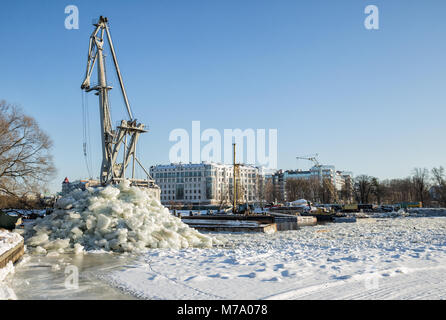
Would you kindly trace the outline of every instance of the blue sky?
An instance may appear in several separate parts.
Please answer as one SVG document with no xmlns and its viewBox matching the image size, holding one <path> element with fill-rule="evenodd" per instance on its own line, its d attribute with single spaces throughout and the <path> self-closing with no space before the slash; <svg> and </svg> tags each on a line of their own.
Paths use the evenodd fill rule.
<svg viewBox="0 0 446 320">
<path fill-rule="evenodd" d="M 248 0 L 68 1 L 19 1 L 0 3 L 0 98 L 21 105 L 25 112 L 33 116 L 54 141 L 53 153 L 59 174 L 50 186 L 57 191 L 64 176 L 74 179 L 88 176 L 82 152 L 82 115 L 80 86 L 84 75 L 92 19 L 104 14 L 109 20 L 121 70 L 135 117 L 150 126 L 150 132 L 142 137 L 138 151 L 146 166 L 168 162 L 168 152 L 173 143 L 168 141 L 170 131 L 176 128 L 191 130 L 192 120 L 200 120 L 202 129 L 265 128 L 278 128 L 278 168 L 309 168 L 310 163 L 294 158 L 299 155 L 319 153 L 320 162 L 360 174 L 364 173 L 383 178 L 408 176 L 414 167 L 446 166 L 445 129 L 446 107 L 446 22 L 444 18 L 446 1 L 397 1 Z M 92 151 L 95 172 L 99 170 L 100 154 L 97 97 L 88 97 Z M 114 123 L 126 115 L 116 79 L 109 71 L 111 84 L 116 86 L 111 95 Z M 364 8 L 371 3 L 380 9 L 380 30 L 364 29 Z M 71 4 L 79 6 L 80 30 L 66 30 L 64 7 Z"/>
</svg>

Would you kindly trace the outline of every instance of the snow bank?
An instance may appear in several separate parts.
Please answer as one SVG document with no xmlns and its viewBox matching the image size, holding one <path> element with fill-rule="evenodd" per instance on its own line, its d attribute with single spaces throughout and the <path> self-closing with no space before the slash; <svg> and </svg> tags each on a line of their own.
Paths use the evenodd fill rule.
<svg viewBox="0 0 446 320">
<path fill-rule="evenodd" d="M 14 292 L 9 286 L 4 283 L 3 282 L 9 274 L 13 274 L 15 270 L 12 262 L 9 262 L 4 268 L 0 268 L 0 300 L 16 300 L 17 298 Z"/>
<path fill-rule="evenodd" d="M 12 262 L 10 261 L 4 268 L 0 268 L 0 300 L 16 299 L 14 292 L 10 287 L 3 282 L 6 281 L 8 275 L 14 273 L 14 267 Z M 21 241 L 23 241 L 23 237 L 16 233 L 0 229 L 0 256 L 9 250 L 20 244 Z"/>
<path fill-rule="evenodd" d="M 10 261 L 4 268 L 0 268 L 0 282 L 4 281 L 8 275 L 14 273 L 14 267 L 12 262 Z M 1 299 L 1 294 L 0 297 Z"/>
<path fill-rule="evenodd" d="M 20 243 L 23 239 L 23 237 L 16 233 L 0 229 L 0 255 L 13 248 Z"/>
<path fill-rule="evenodd" d="M 37 254 L 74 252 L 81 253 L 85 250 L 101 250 L 119 252 L 139 252 L 149 248 L 171 248 L 176 249 L 192 247 L 210 247 L 214 244 L 220 244 L 220 240 L 204 235 L 186 225 L 178 218 L 170 214 L 169 210 L 165 207 L 145 189 L 131 186 L 127 180 L 119 185 L 95 188 L 88 188 L 84 191 L 78 189 L 71 192 L 57 201 L 53 213 L 39 220 L 34 224 L 26 227 L 24 233 L 28 247 L 32 251 Z"/>
</svg>

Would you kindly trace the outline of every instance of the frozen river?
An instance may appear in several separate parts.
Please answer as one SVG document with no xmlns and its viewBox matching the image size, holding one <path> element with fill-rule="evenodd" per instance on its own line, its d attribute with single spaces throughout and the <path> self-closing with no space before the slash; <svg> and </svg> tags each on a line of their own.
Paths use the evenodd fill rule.
<svg viewBox="0 0 446 320">
<path fill-rule="evenodd" d="M 108 283 L 100 279 L 100 275 L 115 270 L 122 268 L 126 268 L 126 264 L 134 260 L 131 256 L 122 256 L 115 254 L 94 253 L 96 254 L 76 255 L 62 255 L 58 257 L 30 256 L 26 256 L 22 262 L 16 267 L 14 275 L 6 284 L 12 290 L 18 299 L 134 299 L 134 297 L 122 291 L 110 286 Z M 74 281 L 73 281 L 76 271 L 78 275 L 77 288 Z"/>
<path fill-rule="evenodd" d="M 296 231 L 279 232 L 274 234 L 223 234 L 229 241 L 225 248 L 172 250 L 168 249 L 155 249 L 139 256 L 96 253 L 77 256 L 63 255 L 56 257 L 32 256 L 16 267 L 16 272 L 9 285 L 14 291 L 18 299 L 184 299 L 446 299 L 446 218 L 431 218 L 361 219 L 356 223 L 338 223 L 304 227 Z M 64 271 L 69 266 L 76 266 L 79 271 L 79 289 L 65 288 L 66 276 Z"/>
</svg>

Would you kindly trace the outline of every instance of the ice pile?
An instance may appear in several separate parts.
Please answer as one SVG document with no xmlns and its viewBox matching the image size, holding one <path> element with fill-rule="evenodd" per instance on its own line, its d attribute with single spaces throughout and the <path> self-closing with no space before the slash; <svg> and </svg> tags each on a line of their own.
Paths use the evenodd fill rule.
<svg viewBox="0 0 446 320">
<path fill-rule="evenodd" d="M 128 181 L 124 181 L 120 185 L 95 188 L 88 188 L 84 191 L 78 189 L 71 192 L 57 201 L 53 213 L 37 220 L 35 224 L 26 227 L 24 233 L 28 248 L 35 253 L 44 254 L 52 252 L 63 253 L 73 252 L 77 254 L 87 250 L 102 250 L 118 252 L 140 252 L 149 248 L 171 248 L 176 249 L 192 247 L 210 247 L 214 244 L 220 244 L 220 240 L 204 235 L 186 225 L 178 218 L 170 214 L 168 209 L 161 204 L 147 189 L 130 186 Z"/>
</svg>

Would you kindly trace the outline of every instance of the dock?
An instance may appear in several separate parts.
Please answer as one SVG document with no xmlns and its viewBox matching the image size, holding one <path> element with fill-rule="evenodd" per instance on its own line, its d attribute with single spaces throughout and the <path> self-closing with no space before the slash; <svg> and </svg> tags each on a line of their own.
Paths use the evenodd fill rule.
<svg viewBox="0 0 446 320">
<path fill-rule="evenodd" d="M 296 230 L 302 226 L 309 226 L 317 224 L 317 218 L 312 216 L 307 216 L 293 215 L 282 213 L 272 212 L 270 213 L 274 218 L 275 223 L 276 221 L 278 231 Z"/>
<path fill-rule="evenodd" d="M 0 269 L 3 268 L 10 262 L 14 263 L 18 261 L 24 254 L 24 241 L 22 241 L 14 247 L 0 255 Z"/>
<path fill-rule="evenodd" d="M 307 213 L 303 213 L 302 216 L 309 217 L 314 217 L 316 218 L 318 222 L 332 222 L 334 221 L 334 217 L 336 217 L 336 215 L 334 214 L 319 214 Z"/>
<path fill-rule="evenodd" d="M 181 218 L 183 222 L 187 224 L 191 227 L 198 230 L 232 232 L 254 232 L 273 233 L 277 231 L 277 227 L 273 217 L 261 215 L 248 216 L 236 215 L 199 215 L 195 216 L 186 216 Z"/>
<path fill-rule="evenodd" d="M 183 222 L 198 230 L 235 232 L 257 232 L 272 233 L 277 231 L 296 230 L 301 226 L 315 225 L 318 220 L 314 217 L 307 217 L 277 213 L 272 213 L 269 215 L 209 215 L 185 216 L 181 218 Z"/>
<path fill-rule="evenodd" d="M 270 214 L 272 215 L 276 215 L 281 214 L 291 216 L 312 217 L 316 218 L 318 223 L 319 222 L 332 222 L 334 221 L 334 217 L 338 217 L 338 215 L 334 213 L 322 213 L 308 212 L 304 212 L 303 213 L 302 208 L 294 207 L 280 207 L 276 208 L 271 208 L 270 210 Z"/>
</svg>

